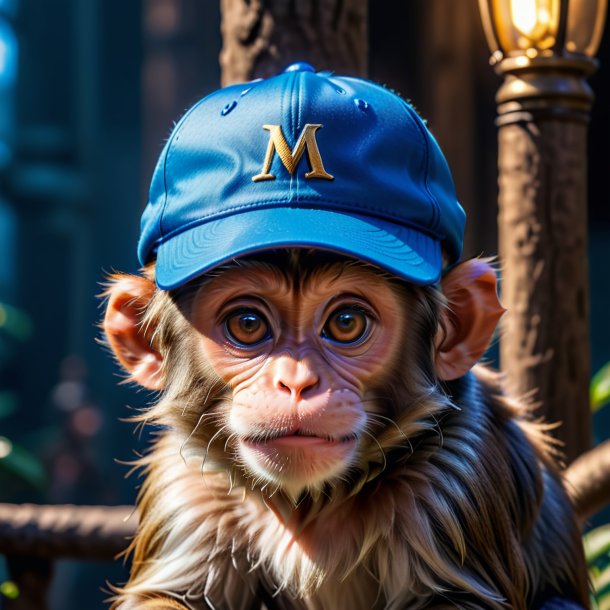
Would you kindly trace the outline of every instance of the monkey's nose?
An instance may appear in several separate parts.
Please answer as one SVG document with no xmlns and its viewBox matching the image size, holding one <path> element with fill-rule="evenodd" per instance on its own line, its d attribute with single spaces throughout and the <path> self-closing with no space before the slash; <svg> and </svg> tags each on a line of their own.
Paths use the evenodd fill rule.
<svg viewBox="0 0 610 610">
<path fill-rule="evenodd" d="M 274 385 L 276 389 L 285 394 L 289 395 L 295 400 L 301 400 L 306 393 L 316 388 L 319 384 L 319 376 L 306 364 L 302 362 L 289 361 L 277 362 L 274 380 Z"/>
</svg>

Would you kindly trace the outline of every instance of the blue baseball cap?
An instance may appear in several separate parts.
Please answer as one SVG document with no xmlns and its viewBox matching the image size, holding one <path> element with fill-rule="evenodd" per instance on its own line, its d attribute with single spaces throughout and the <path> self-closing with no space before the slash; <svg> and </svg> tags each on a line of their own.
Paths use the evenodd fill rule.
<svg viewBox="0 0 610 610">
<path fill-rule="evenodd" d="M 444 254 L 449 264 L 461 255 L 465 215 L 456 198 L 452 177 L 440 147 L 411 105 L 389 90 L 368 80 L 319 72 L 301 62 L 270 78 L 222 88 L 206 97 L 190 109 L 174 128 L 154 171 L 148 204 L 143 212 L 138 254 L 141 265 L 156 259 L 156 282 L 161 289 L 173 289 L 221 264 L 241 256 L 275 248 L 302 247 L 326 250 L 361 259 L 417 284 L 434 284 L 440 279 Z"/>
</svg>

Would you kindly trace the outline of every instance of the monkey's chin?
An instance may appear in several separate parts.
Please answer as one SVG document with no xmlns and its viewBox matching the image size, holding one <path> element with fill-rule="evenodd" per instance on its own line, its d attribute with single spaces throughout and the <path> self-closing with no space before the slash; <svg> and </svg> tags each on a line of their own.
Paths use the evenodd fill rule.
<svg viewBox="0 0 610 610">
<path fill-rule="evenodd" d="M 335 440 L 314 436 L 289 435 L 263 441 L 240 439 L 239 450 L 243 462 L 254 475 L 264 480 L 263 486 L 279 488 L 296 497 L 306 489 L 320 488 L 324 483 L 331 482 L 345 473 L 355 461 L 357 447 L 357 440 L 355 436 Z"/>
</svg>

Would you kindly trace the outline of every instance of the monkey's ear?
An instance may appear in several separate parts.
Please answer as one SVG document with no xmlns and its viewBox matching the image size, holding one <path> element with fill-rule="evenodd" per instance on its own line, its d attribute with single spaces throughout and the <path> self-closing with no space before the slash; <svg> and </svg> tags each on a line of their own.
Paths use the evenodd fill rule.
<svg viewBox="0 0 610 610">
<path fill-rule="evenodd" d="M 437 334 L 435 364 L 438 377 L 444 380 L 453 380 L 467 373 L 483 354 L 489 345 L 498 321 L 505 311 L 497 297 L 497 277 L 495 271 L 488 262 L 480 259 L 472 259 L 458 265 L 448 272 L 442 280 L 442 290 L 449 305 L 442 313 L 442 320 Z"/>
<path fill-rule="evenodd" d="M 111 280 L 111 284 L 106 293 L 108 297 L 107 309 L 102 326 L 108 342 L 118 361 L 129 374 L 129 379 L 148 389 L 159 390 L 163 388 L 162 365 L 162 357 L 153 347 L 151 341 L 152 329 L 143 328 L 141 322 L 144 309 L 152 297 L 156 289 L 155 284 L 145 277 L 128 275 L 116 275 Z"/>
</svg>

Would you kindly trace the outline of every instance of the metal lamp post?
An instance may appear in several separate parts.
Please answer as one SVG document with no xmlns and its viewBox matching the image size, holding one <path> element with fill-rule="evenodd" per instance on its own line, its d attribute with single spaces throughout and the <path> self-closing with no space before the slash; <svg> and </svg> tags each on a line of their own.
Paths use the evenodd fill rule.
<svg viewBox="0 0 610 610">
<path fill-rule="evenodd" d="M 565 444 L 566 458 L 570 461 L 589 447 L 591 438 L 588 389 L 590 372 L 588 313 L 587 220 L 587 126 L 593 95 L 585 79 L 596 69 L 595 55 L 603 32 L 607 0 L 479 0 L 483 24 L 492 55 L 491 62 L 505 79 L 497 94 L 499 137 L 499 250 L 503 277 L 502 299 L 509 312 L 505 318 L 501 343 L 501 363 L 511 389 L 540 403 L 547 420 L 563 422 L 555 433 Z"/>
</svg>

